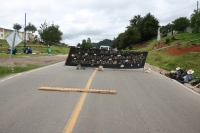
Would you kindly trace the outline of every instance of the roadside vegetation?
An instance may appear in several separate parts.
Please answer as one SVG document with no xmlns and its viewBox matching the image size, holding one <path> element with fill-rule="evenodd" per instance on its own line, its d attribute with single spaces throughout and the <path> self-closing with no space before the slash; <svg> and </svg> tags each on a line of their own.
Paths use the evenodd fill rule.
<svg viewBox="0 0 200 133">
<path fill-rule="evenodd" d="M 32 48 L 34 54 L 23 54 L 22 47 L 25 44 L 21 43 L 20 44 L 16 46 L 17 50 L 17 54 L 12 54 L 12 58 L 20 58 L 24 56 L 28 56 L 32 57 L 39 56 L 53 56 L 59 54 L 68 54 L 69 52 L 69 48 L 65 45 L 58 46 L 54 45 L 50 46 L 51 50 L 51 54 L 48 54 L 47 51 L 47 45 L 42 44 L 30 43 L 32 44 L 27 44 L 25 45 Z M 0 78 L 10 74 L 12 74 L 26 71 L 41 67 L 43 66 L 41 66 L 32 64 L 28 64 L 28 65 L 24 67 L 22 66 L 16 66 L 12 67 L 12 66 L 9 67 L 5 66 L 1 66 L 1 63 L 0 65 Z M 11 54 L 7 54 L 8 49 L 9 45 L 6 40 L 1 40 L 0 38 L 0 44 L 2 44 L 2 46 L 0 46 L 0 58 L 5 58 L 9 59 L 10 55 Z"/>
<path fill-rule="evenodd" d="M 29 64 L 25 67 L 20 66 L 10 67 L 0 66 L 0 78 L 1 78 L 8 75 L 22 72 L 34 69 L 41 67 L 42 66 L 38 66 L 33 64 Z"/>
<path fill-rule="evenodd" d="M 187 70 L 188 69 L 192 69 L 195 71 L 194 74 L 196 78 L 198 77 L 199 79 L 200 75 L 200 52 L 189 52 L 189 53 L 177 56 L 169 55 L 171 54 L 165 51 L 167 47 L 171 47 L 175 45 L 178 45 L 178 49 L 180 50 L 185 47 L 193 45 L 199 46 L 200 48 L 200 33 L 197 34 L 193 33 L 180 33 L 173 36 L 171 36 L 163 37 L 161 41 L 162 44 L 166 44 L 166 45 L 162 47 L 157 48 L 155 47 L 160 45 L 159 44 L 157 40 L 155 39 L 145 43 L 146 44 L 139 44 L 136 46 L 135 47 L 133 51 L 147 51 L 149 52 L 147 57 L 146 62 L 150 64 L 169 71 L 174 70 L 176 69 L 174 68 L 180 67 Z M 169 42 L 165 41 L 169 39 L 170 40 Z M 138 47 L 141 45 L 143 45 L 142 47 Z M 175 38 L 175 40 L 171 39 L 174 38 Z"/>
</svg>

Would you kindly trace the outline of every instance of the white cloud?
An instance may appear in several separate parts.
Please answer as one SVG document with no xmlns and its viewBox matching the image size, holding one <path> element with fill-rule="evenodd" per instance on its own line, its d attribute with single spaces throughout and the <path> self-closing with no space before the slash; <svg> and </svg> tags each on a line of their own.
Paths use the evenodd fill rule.
<svg viewBox="0 0 200 133">
<path fill-rule="evenodd" d="M 84 39 L 90 37 L 92 41 L 98 42 L 104 39 L 112 39 L 125 30 L 125 27 L 129 25 L 129 20 L 132 19 L 135 15 L 139 15 L 144 16 L 148 13 L 150 13 L 156 17 L 159 21 L 161 25 L 165 25 L 180 17 L 190 17 L 196 7 L 196 1 L 190 0 L 151 0 L 147 1 L 129 0 L 81 0 L 41 0 L 9 0 L 1 2 L 0 15 L 0 27 L 12 29 L 14 23 L 18 23 L 24 26 L 25 24 L 25 12 L 27 19 L 27 25 L 29 21 L 37 27 L 46 21 L 53 22 L 61 27 L 59 28 L 63 33 L 63 41 L 71 45 L 75 45 L 80 42 Z"/>
</svg>

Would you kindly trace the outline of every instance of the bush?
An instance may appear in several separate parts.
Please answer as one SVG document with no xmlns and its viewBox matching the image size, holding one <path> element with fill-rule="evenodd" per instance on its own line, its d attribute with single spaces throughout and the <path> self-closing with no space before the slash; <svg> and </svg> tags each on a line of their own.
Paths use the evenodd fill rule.
<svg viewBox="0 0 200 133">
<path fill-rule="evenodd" d="M 166 38 L 166 43 L 169 43 L 171 41 L 170 38 Z"/>
<path fill-rule="evenodd" d="M 162 35 L 162 37 L 166 37 L 168 35 L 166 33 Z"/>
</svg>

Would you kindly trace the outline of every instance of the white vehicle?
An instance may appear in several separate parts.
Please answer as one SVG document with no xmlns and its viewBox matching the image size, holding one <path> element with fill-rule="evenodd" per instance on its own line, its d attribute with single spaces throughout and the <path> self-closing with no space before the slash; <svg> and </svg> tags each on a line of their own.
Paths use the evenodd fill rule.
<svg viewBox="0 0 200 133">
<path fill-rule="evenodd" d="M 111 47 L 109 46 L 100 46 L 100 50 L 111 50 Z"/>
</svg>

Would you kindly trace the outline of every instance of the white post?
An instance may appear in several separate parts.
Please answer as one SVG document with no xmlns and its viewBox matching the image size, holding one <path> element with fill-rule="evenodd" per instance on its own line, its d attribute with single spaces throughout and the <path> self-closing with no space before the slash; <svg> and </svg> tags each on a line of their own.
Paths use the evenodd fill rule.
<svg viewBox="0 0 200 133">
<path fill-rule="evenodd" d="M 160 28 L 159 26 L 157 33 L 157 40 L 160 47 Z M 157 46 L 158 46 L 158 45 L 157 44 Z"/>
<path fill-rule="evenodd" d="M 13 40 L 11 48 L 9 60 L 8 64 L 8 68 L 10 66 L 10 62 L 12 53 L 12 49 L 14 46 L 16 36 L 16 32 L 17 32 L 15 29 Z"/>
</svg>

